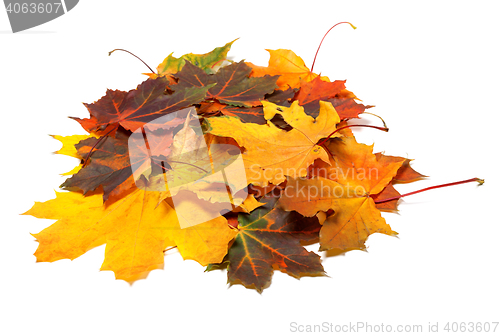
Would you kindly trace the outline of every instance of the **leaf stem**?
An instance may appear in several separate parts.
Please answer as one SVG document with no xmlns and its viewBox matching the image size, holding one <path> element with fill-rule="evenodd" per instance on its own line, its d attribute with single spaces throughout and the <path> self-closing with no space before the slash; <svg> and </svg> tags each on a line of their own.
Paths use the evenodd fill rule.
<svg viewBox="0 0 500 336">
<path fill-rule="evenodd" d="M 109 56 L 115 51 L 123 51 L 128 53 L 140 60 L 143 64 L 145 64 L 152 73 L 157 74 L 151 67 L 140 58 L 134 54 L 127 50 L 123 49 L 114 49 L 108 53 L 108 57 Z"/>
<path fill-rule="evenodd" d="M 164 253 L 173 249 L 177 247 L 178 246 L 172 246 L 170 247 L 169 247 L 164 250 L 163 249 L 163 253 Z"/>
<path fill-rule="evenodd" d="M 373 128 L 387 132 L 388 132 L 389 129 L 387 127 L 383 127 L 370 125 L 361 125 L 355 124 L 353 125 L 347 125 L 339 128 L 334 131 L 327 137 L 317 144 L 317 145 L 322 146 L 332 135 L 341 130 L 346 128 L 357 127 L 364 127 Z"/>
<path fill-rule="evenodd" d="M 190 163 L 180 161 L 168 160 L 167 162 L 169 163 L 170 162 L 184 164 L 188 165 L 203 171 L 203 172 L 208 173 L 206 170 L 200 167 Z"/>
<path fill-rule="evenodd" d="M 82 168 L 85 167 L 88 162 L 88 161 L 90 158 L 91 154 L 98 144 L 110 134 L 110 133 L 118 128 L 118 124 L 117 126 L 112 128 L 102 136 L 100 137 L 99 138 L 87 154 L 85 159 L 82 165 Z"/>
<path fill-rule="evenodd" d="M 364 114 L 369 114 L 379 118 L 383 123 L 384 127 L 388 128 L 387 127 L 387 126 L 383 118 L 376 114 L 369 112 L 365 112 L 367 111 L 361 113 Z"/>
<path fill-rule="evenodd" d="M 218 64 L 224 61 L 225 61 L 225 59 L 221 59 L 223 60 L 220 60 L 213 64 L 210 68 L 212 69 Z"/>
<path fill-rule="evenodd" d="M 349 24 L 354 29 L 356 29 L 356 27 L 349 22 L 339 22 L 330 28 L 323 37 L 318 47 L 312 64 L 310 72 L 311 72 L 312 74 L 315 63 L 317 55 L 323 42 L 323 41 L 328 33 L 335 27 L 340 24 L 345 23 Z"/>
<path fill-rule="evenodd" d="M 394 200 L 411 195 L 419 193 L 425 191 L 440 188 L 445 187 L 462 184 L 472 182 L 478 182 L 480 186 L 484 183 L 484 179 L 475 178 L 471 178 L 466 180 L 455 182 L 438 185 L 425 188 L 415 191 L 400 195 L 400 196 L 391 197 L 386 199 L 380 200 L 376 200 L 375 203 L 381 203 L 390 201 Z"/>
<path fill-rule="evenodd" d="M 333 154 L 326 145 L 327 144 L 321 144 L 320 146 L 326 151 L 327 151 L 331 158 L 332 157 L 333 159 Z"/>
</svg>

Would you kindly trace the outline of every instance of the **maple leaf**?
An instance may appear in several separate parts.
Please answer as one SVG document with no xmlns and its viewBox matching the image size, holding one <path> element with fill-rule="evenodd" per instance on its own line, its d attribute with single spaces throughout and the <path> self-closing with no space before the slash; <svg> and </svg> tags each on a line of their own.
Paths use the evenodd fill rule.
<svg viewBox="0 0 500 336">
<path fill-rule="evenodd" d="M 90 138 L 94 135 L 77 135 L 67 136 L 51 135 L 54 139 L 58 140 L 63 144 L 60 150 L 54 152 L 54 154 L 58 154 L 65 155 L 76 158 L 82 160 L 83 158 L 78 152 L 75 146 L 77 144 L 81 141 Z M 81 168 L 81 164 L 69 171 L 60 175 L 67 176 L 76 174 Z"/>
<path fill-rule="evenodd" d="M 144 191 L 138 190 L 130 195 L 108 207 L 103 207 L 101 195 L 97 194 L 87 196 L 74 192 L 56 193 L 56 198 L 43 203 L 36 202 L 32 209 L 24 213 L 38 218 L 57 219 L 58 221 L 34 236 L 40 244 L 35 253 L 38 262 L 51 262 L 62 259 L 75 259 L 92 248 L 109 242 L 113 247 L 107 249 L 103 269 L 110 269 L 114 271 L 117 278 L 127 280 L 131 279 L 140 274 L 159 267 L 163 262 L 163 249 L 172 243 L 167 240 L 166 231 L 158 229 L 158 221 L 170 218 L 176 214 L 165 207 L 154 209 L 156 202 L 153 195 Z"/>
<path fill-rule="evenodd" d="M 333 249 L 343 251 L 354 249 L 365 249 L 364 243 L 369 235 L 376 232 L 392 235 L 396 234 L 384 220 L 370 195 L 379 194 L 395 176 L 406 159 L 402 158 L 372 155 L 372 146 L 357 143 L 353 137 L 346 137 L 329 141 L 328 148 L 334 155 L 329 165 L 317 161 L 310 169 L 310 173 L 314 178 L 307 180 L 289 180 L 280 204 L 286 210 L 295 210 L 306 216 L 314 216 L 318 210 L 324 211 L 335 210 L 334 214 L 326 218 L 320 233 L 320 240 L 321 250 Z M 301 194 L 299 191 L 306 189 L 310 192 Z"/>
<path fill-rule="evenodd" d="M 344 80 L 331 81 L 312 72 L 316 57 L 310 70 L 299 56 L 287 49 L 270 50 L 269 66 L 263 68 L 250 63 L 229 61 L 226 57 L 233 41 L 206 54 L 187 54 L 177 58 L 170 54 L 158 67 L 158 72 L 131 91 L 107 90 L 105 95 L 94 103 L 85 104 L 91 117 L 83 119 L 75 118 L 89 135 L 52 136 L 63 144 L 55 153 L 77 158 L 81 163 L 65 175 L 72 174 L 60 187 L 71 191 L 56 193 L 56 198 L 42 203 L 38 202 L 24 214 L 57 221 L 34 236 L 40 243 L 35 253 L 38 262 L 77 258 L 98 245 L 106 244 L 105 257 L 100 270 L 113 270 L 117 279 L 133 281 L 162 266 L 165 248 L 176 247 L 184 259 L 192 259 L 209 269 L 227 267 L 229 284 L 241 284 L 261 292 L 270 282 L 275 268 L 295 277 L 325 275 L 319 256 L 303 247 L 303 241 L 319 240 L 320 250 L 334 254 L 356 249 L 364 250 L 367 239 L 373 233 L 396 234 L 381 215 L 381 211 L 397 211 L 399 198 L 427 190 L 476 181 L 481 185 L 485 180 L 476 178 L 429 187 L 401 195 L 394 186 L 400 183 L 409 183 L 425 177 L 411 168 L 409 159 L 372 152 L 374 147 L 358 143 L 349 127 L 362 126 L 387 131 L 387 126 L 348 125 L 348 119 L 355 118 L 372 106 L 362 104 L 353 92 L 346 89 Z"/>
<path fill-rule="evenodd" d="M 77 135 L 67 136 L 51 135 L 54 139 L 58 140 L 62 143 L 62 147 L 60 150 L 53 152 L 56 154 L 61 154 L 80 159 L 84 158 L 80 155 L 75 147 L 75 145 L 81 141 L 92 137 L 92 135 Z"/>
<path fill-rule="evenodd" d="M 265 96 L 265 100 L 281 106 L 289 107 L 291 105 L 293 98 L 298 90 L 299 89 L 286 88 L 288 89 L 283 90 L 277 89 L 270 94 L 269 94 Z"/>
<path fill-rule="evenodd" d="M 214 114 L 221 113 L 227 116 L 234 116 L 239 118 L 244 122 L 249 122 L 257 124 L 267 124 L 267 121 L 264 117 L 263 106 L 241 107 L 223 104 L 216 101 L 212 102 L 202 102 L 198 112 L 204 116 L 210 116 Z M 285 90 L 276 90 L 271 93 L 264 96 L 264 100 L 277 104 L 277 105 L 289 107 L 291 104 L 291 100 L 294 96 L 296 92 L 295 88 Z"/>
<path fill-rule="evenodd" d="M 427 176 L 417 173 L 410 165 L 410 159 L 405 159 L 403 163 L 390 183 L 379 193 L 371 196 L 375 202 L 386 199 L 395 198 L 391 200 L 386 202 L 376 203 L 376 206 L 379 210 L 392 212 L 396 212 L 398 209 L 397 205 L 401 194 L 394 188 L 393 184 L 402 183 L 407 183 L 417 181 Z M 394 157 L 386 156 L 380 153 L 376 153 L 377 160 L 383 157 L 387 160 L 399 161 L 404 158 L 398 157 Z"/>
<path fill-rule="evenodd" d="M 187 114 L 184 121 L 182 129 L 177 132 L 173 138 L 171 150 L 171 155 L 176 156 L 180 155 L 184 153 L 193 153 L 193 151 L 196 151 L 206 147 L 205 139 L 201 133 L 201 129 L 198 121 L 195 125 L 200 129 L 197 133 L 193 128 L 192 121 L 198 119 L 194 116 L 196 116 L 196 111 L 190 109 Z"/>
<path fill-rule="evenodd" d="M 319 77 L 315 77 L 312 81 L 308 82 L 301 83 L 300 89 L 294 98 L 296 100 L 298 100 L 300 105 L 303 106 L 306 113 L 319 111 L 319 100 L 325 101 L 329 98 L 333 97 L 340 93 L 345 87 L 345 81 L 333 81 L 335 82 L 324 81 Z M 343 117 L 339 115 L 342 119 Z"/>
<path fill-rule="evenodd" d="M 240 282 L 247 287 L 254 287 L 260 292 L 270 282 L 274 265 L 288 274 L 298 278 L 304 275 L 323 275 L 324 271 L 318 255 L 313 252 L 309 252 L 300 244 L 300 240 L 310 240 L 317 237 L 320 226 L 316 218 L 305 218 L 295 212 L 288 212 L 275 208 L 276 197 L 268 196 L 259 201 L 265 204 L 257 208 L 249 214 L 242 213 L 238 215 L 238 232 L 229 250 L 227 259 L 229 263 L 228 272 L 228 281 L 232 284 Z"/>
<path fill-rule="evenodd" d="M 350 91 L 345 89 L 333 97 L 325 100 L 331 103 L 335 108 L 342 120 L 343 119 L 357 118 L 359 114 L 363 113 L 367 109 L 373 107 L 372 105 L 364 105 L 356 102 L 356 100 L 360 100 Z M 314 110 L 309 113 L 314 117 Z"/>
<path fill-rule="evenodd" d="M 206 54 L 195 54 L 191 53 L 183 55 L 179 58 L 173 57 L 173 53 L 166 57 L 163 62 L 158 65 L 157 70 L 157 74 L 150 74 L 154 78 L 157 76 L 163 76 L 171 74 L 175 74 L 180 71 L 181 71 L 187 61 L 198 67 L 207 73 L 211 73 L 211 68 L 220 63 L 226 59 L 228 51 L 229 51 L 232 45 L 237 40 L 235 39 L 222 47 L 218 47 Z"/>
<path fill-rule="evenodd" d="M 396 197 L 401 197 L 401 194 L 396 190 L 391 182 L 379 193 L 371 196 L 375 202 L 385 199 Z M 395 212 L 398 210 L 398 198 L 390 201 L 379 203 L 375 203 L 375 205 L 378 209 L 382 211 Z"/>
<path fill-rule="evenodd" d="M 403 163 L 399 169 L 396 175 L 393 179 L 393 183 L 407 183 L 416 181 L 426 177 L 428 177 L 417 172 L 411 167 L 410 162 L 413 161 L 409 159 L 405 159 Z M 391 159 L 397 161 L 401 159 L 400 157 L 389 157 L 380 153 L 376 153 L 377 160 L 382 157 L 386 157 L 386 160 Z"/>
<path fill-rule="evenodd" d="M 89 164 L 82 168 L 74 175 L 61 184 L 60 188 L 73 191 L 81 190 L 86 194 L 91 191 L 96 190 L 99 186 L 103 187 L 105 202 L 113 193 L 118 195 L 132 187 L 135 182 L 132 175 L 132 171 L 129 158 L 127 142 L 129 135 L 122 131 L 118 131 L 115 138 L 110 137 L 103 141 L 99 147 L 95 148 L 92 158 Z M 79 142 L 75 147 L 79 156 L 85 157 L 99 140 L 96 138 L 89 138 Z"/>
<path fill-rule="evenodd" d="M 217 101 L 210 101 L 208 102 L 202 102 L 198 110 L 199 114 L 205 117 L 209 117 L 222 114 L 222 115 L 238 117 L 245 122 L 251 122 L 257 124 L 266 124 L 267 122 L 264 117 L 262 106 L 250 107 L 242 107 L 224 104 L 220 103 Z"/>
<path fill-rule="evenodd" d="M 320 77 L 315 77 L 312 81 L 301 83 L 300 89 L 295 96 L 293 100 L 299 100 L 300 105 L 304 107 L 306 113 L 314 117 L 318 116 L 319 110 L 319 101 L 326 101 L 332 103 L 340 117 L 342 119 L 358 118 L 359 114 L 364 112 L 364 110 L 373 106 L 366 106 L 355 101 L 358 99 L 352 92 L 345 89 L 344 81 L 337 81 L 331 82 L 322 80 Z"/>
<path fill-rule="evenodd" d="M 280 76 L 276 82 L 280 89 L 284 90 L 290 87 L 293 88 L 297 88 L 301 86 L 301 81 L 309 82 L 319 75 L 311 72 L 302 59 L 293 52 L 293 51 L 285 49 L 272 50 L 266 49 L 270 54 L 270 58 L 268 67 L 257 66 L 247 61 L 247 63 L 252 69 L 251 77 L 261 77 L 265 75 L 278 75 Z M 324 80 L 329 81 L 327 77 L 320 77 Z"/>
<path fill-rule="evenodd" d="M 236 208 L 232 211 L 235 213 L 242 212 L 249 213 L 256 209 L 257 208 L 266 204 L 257 200 L 253 194 L 248 194 L 247 198 Z"/>
<path fill-rule="evenodd" d="M 249 107 L 261 105 L 260 100 L 264 98 L 265 94 L 273 92 L 276 87 L 276 82 L 277 76 L 265 76 L 261 78 L 249 78 L 252 69 L 242 61 L 227 66 L 220 69 L 216 74 L 208 75 L 199 68 L 187 61 L 182 71 L 174 75 L 179 79 L 179 83 L 188 86 L 202 88 L 212 85 L 208 90 L 207 95 L 207 99 L 215 99 L 220 102 L 229 105 Z"/>
<path fill-rule="evenodd" d="M 364 144 L 358 143 L 350 131 L 346 129 L 339 132 L 344 135 L 342 138 L 332 138 L 325 144 L 333 155 L 328 163 L 317 161 L 309 168 L 310 176 L 319 176 L 333 180 L 345 185 L 349 185 L 353 187 L 359 186 L 371 194 L 376 194 L 382 191 L 385 186 L 394 178 L 407 159 L 400 157 L 383 155 L 379 153 L 375 154 L 372 153 L 373 145 L 369 146 Z"/>
<path fill-rule="evenodd" d="M 55 223 L 34 236 L 40 242 L 35 255 L 39 262 L 46 261 L 50 262 L 62 259 L 74 259 L 97 246 L 106 244 L 105 259 L 100 270 L 112 270 L 117 278 L 129 281 L 135 280 L 146 272 L 161 267 L 164 261 L 163 250 L 168 246 L 177 246 L 184 259 L 194 259 L 203 265 L 220 262 L 226 254 L 229 241 L 234 237 L 235 232 L 228 227 L 226 218 L 219 216 L 207 222 L 181 230 L 177 212 L 166 202 L 158 203 L 158 192 L 136 188 L 126 196 L 108 206 L 102 205 L 102 196 L 97 193 L 85 196 L 77 192 L 56 192 L 56 198 L 43 203 L 38 202 L 24 214 L 34 216 L 38 218 L 57 219 Z M 186 206 L 198 211 L 204 211 L 198 202 L 188 202 Z"/>
<path fill-rule="evenodd" d="M 114 115 L 118 115 L 120 106 L 128 93 L 124 91 L 108 89 L 103 97 L 96 102 L 89 104 L 83 103 L 89 112 L 91 117 L 86 119 L 72 118 L 80 123 L 82 127 L 90 133 L 100 131 L 107 127 L 108 122 L 102 121 Z"/>
<path fill-rule="evenodd" d="M 106 95 L 96 102 L 91 104 L 85 104 L 91 115 L 91 118 L 83 119 L 75 118 L 87 131 L 92 132 L 106 128 L 110 125 L 115 128 L 119 125 L 132 132 L 148 122 L 151 129 L 152 126 L 151 121 L 164 115 L 190 106 L 201 102 L 205 98 L 207 91 L 211 86 L 197 87 L 178 85 L 170 85 L 169 88 L 173 93 L 167 95 L 165 91 L 170 81 L 165 77 L 161 77 L 154 79 L 148 79 L 142 83 L 135 89 L 128 92 L 107 90 Z"/>
<path fill-rule="evenodd" d="M 364 243 L 370 234 L 377 232 L 392 235 L 396 234 L 385 221 L 376 207 L 372 198 L 362 189 L 361 190 L 321 177 L 317 176 L 309 179 L 288 179 L 287 185 L 279 202 L 279 206 L 286 211 L 294 210 L 305 216 L 311 217 L 316 215 L 319 211 L 326 212 L 333 210 L 334 214 L 326 218 L 321 229 L 319 237 L 320 245 L 320 251 L 331 250 L 343 252 L 354 249 L 365 249 Z"/>
<path fill-rule="evenodd" d="M 138 175 L 149 168 L 152 160 L 160 160 L 170 153 L 173 136 L 172 128 L 183 123 L 182 118 L 175 118 L 170 121 L 161 123 L 161 129 L 157 129 L 153 132 L 147 132 L 147 146 L 144 142 L 143 134 L 134 133 L 131 137 L 128 132 L 121 129 L 117 129 L 115 137 L 108 137 L 97 146 L 93 147 L 100 141 L 96 138 L 89 138 L 81 141 L 75 147 L 79 156 L 83 158 L 92 150 L 92 156 L 89 163 L 66 181 L 59 187 L 68 190 L 81 190 L 85 193 L 92 191 L 101 186 L 103 187 L 105 201 L 111 196 L 118 196 L 133 187 L 135 183 L 134 172 Z M 129 154 L 132 153 L 132 161 Z"/>
<path fill-rule="evenodd" d="M 286 180 L 284 176 L 298 177 L 307 175 L 307 169 L 317 158 L 329 163 L 328 153 L 316 143 L 321 139 L 330 135 L 335 129 L 340 120 L 334 109 L 330 103 L 321 102 L 322 107 L 319 116 L 315 119 L 305 114 L 302 107 L 298 106 L 298 100 L 289 107 L 281 107 L 269 102 L 263 101 L 265 117 L 268 121 L 277 114 L 281 115 L 284 119 L 293 129 L 287 132 L 279 128 L 269 121 L 266 125 L 258 125 L 250 123 L 242 123 L 237 117 L 212 117 L 205 120 L 208 126 L 207 132 L 223 137 L 231 137 L 246 150 L 243 154 L 248 182 L 260 186 L 266 186 L 269 182 L 276 185 Z M 332 136 L 336 137 L 341 135 L 338 133 Z"/>
<path fill-rule="evenodd" d="M 175 135 L 172 141 L 165 141 L 160 138 L 157 142 L 160 146 L 160 152 L 166 155 L 150 155 L 155 153 L 154 143 L 141 149 L 151 157 L 151 164 L 138 172 L 138 168 L 133 169 L 135 178 L 140 178 L 141 174 L 151 179 L 150 188 L 160 192 L 159 202 L 170 197 L 175 205 L 181 191 L 193 192 L 198 199 L 212 202 L 212 210 L 224 213 L 231 211 L 252 211 L 259 203 L 253 198 L 248 196 L 246 189 L 248 184 L 245 178 L 238 173 L 244 171 L 243 161 L 239 158 L 241 151 L 235 143 L 219 143 L 214 141 L 215 137 L 211 135 L 203 135 L 196 115 L 192 116 L 193 108 L 188 111 L 183 127 Z M 131 153 L 131 162 L 138 162 L 142 164 L 142 157 Z M 169 143 L 168 152 L 161 148 L 165 143 Z M 138 134 L 141 139 L 144 134 Z"/>
</svg>

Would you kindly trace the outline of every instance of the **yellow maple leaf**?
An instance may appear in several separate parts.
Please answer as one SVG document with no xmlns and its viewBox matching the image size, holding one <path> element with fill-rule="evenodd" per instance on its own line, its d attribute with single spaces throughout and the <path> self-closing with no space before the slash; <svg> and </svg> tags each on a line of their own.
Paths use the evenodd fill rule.
<svg viewBox="0 0 500 336">
<path fill-rule="evenodd" d="M 248 194 L 247 198 L 235 209 L 234 208 L 233 212 L 242 212 L 249 213 L 256 209 L 257 208 L 263 205 L 265 205 L 266 204 L 258 201 L 257 200 L 253 194 Z"/>
<path fill-rule="evenodd" d="M 329 165 L 329 158 L 326 150 L 317 144 L 320 139 L 327 137 L 336 130 L 336 125 L 341 121 L 330 102 L 320 102 L 320 113 L 316 119 L 305 114 L 304 109 L 296 101 L 289 107 L 279 106 L 263 100 L 265 118 L 269 120 L 276 114 L 280 114 L 287 123 L 294 128 L 287 132 L 277 127 L 270 120 L 265 126 L 251 123 L 243 123 L 239 118 L 226 116 L 207 118 L 206 121 L 209 127 L 208 132 L 217 136 L 234 138 L 239 146 L 246 148 L 243 156 L 245 167 L 245 171 L 248 182 L 260 186 L 266 186 L 270 183 L 277 185 L 286 180 L 286 176 L 295 177 L 307 176 L 307 169 L 316 159 L 320 159 Z M 333 137 L 341 136 L 337 132 Z"/>
<path fill-rule="evenodd" d="M 62 148 L 53 153 L 57 154 L 65 155 L 79 159 L 83 159 L 76 149 L 75 145 L 81 141 L 92 137 L 96 137 L 96 134 L 92 133 L 93 134 L 81 135 L 64 136 L 56 135 L 51 135 L 54 139 L 59 140 L 62 144 Z M 72 175 L 76 174 L 81 168 L 81 163 L 80 165 L 75 166 L 72 170 L 62 174 L 61 175 L 65 176 Z"/>
<path fill-rule="evenodd" d="M 55 199 L 42 203 L 38 202 L 24 214 L 34 216 L 38 218 L 57 219 L 55 223 L 34 236 L 40 242 L 35 254 L 37 261 L 53 261 L 63 259 L 74 259 L 96 246 L 106 244 L 105 259 L 100 270 L 113 270 L 117 279 L 133 281 L 143 276 L 145 272 L 162 267 L 164 260 L 163 250 L 168 246 L 177 246 L 183 258 L 196 260 L 203 265 L 220 262 L 227 252 L 228 244 L 235 234 L 234 230 L 228 227 L 226 218 L 212 213 L 212 220 L 200 222 L 182 230 L 180 221 L 193 221 L 200 220 L 196 216 L 188 219 L 179 218 L 173 206 L 166 201 L 158 204 L 159 192 L 137 188 L 121 199 L 107 206 L 103 205 L 101 193 L 84 196 L 77 192 L 57 192 Z M 204 210 L 200 200 L 193 202 L 186 200 L 181 206 L 191 208 L 194 214 L 201 214 Z"/>
<path fill-rule="evenodd" d="M 54 139 L 59 140 L 62 144 L 62 148 L 54 153 L 56 154 L 60 154 L 82 159 L 82 158 L 78 153 L 75 147 L 76 144 L 83 140 L 93 137 L 94 136 L 89 134 L 87 135 L 75 135 L 69 136 L 51 135 Z"/>
</svg>

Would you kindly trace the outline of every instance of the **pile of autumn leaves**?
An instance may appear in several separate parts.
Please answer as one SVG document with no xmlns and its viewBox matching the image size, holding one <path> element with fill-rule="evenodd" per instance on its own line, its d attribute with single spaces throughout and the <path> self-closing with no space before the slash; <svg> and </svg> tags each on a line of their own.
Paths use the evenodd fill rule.
<svg viewBox="0 0 500 336">
<path fill-rule="evenodd" d="M 396 234 L 385 221 L 380 211 L 396 211 L 397 199 L 385 202 L 376 201 L 399 196 L 393 184 L 415 181 L 423 176 L 410 167 L 408 159 L 372 152 L 372 147 L 357 142 L 349 128 L 343 128 L 349 119 L 357 118 L 369 107 L 359 103 L 353 93 L 345 89 L 345 81 L 333 81 L 309 72 L 302 59 L 289 50 L 269 50 L 270 60 L 267 68 L 243 61 L 234 62 L 225 59 L 233 41 L 206 54 L 188 54 L 178 58 L 169 55 L 145 81 L 129 92 L 109 90 L 99 101 L 86 105 L 91 118 L 76 119 L 89 134 L 70 136 L 53 136 L 64 144 L 57 153 L 79 158 L 81 163 L 67 175 L 72 175 L 61 186 L 65 191 L 56 193 L 56 198 L 43 203 L 38 202 L 25 213 L 39 218 L 56 219 L 55 223 L 34 236 L 40 244 L 35 253 L 38 261 L 50 262 L 66 258 L 75 259 L 96 246 L 106 244 L 105 257 L 101 270 L 112 270 L 118 279 L 134 281 L 154 269 L 163 267 L 166 248 L 176 247 L 183 258 L 195 260 L 209 269 L 227 268 L 229 284 L 239 283 L 260 291 L 270 283 L 275 268 L 295 277 L 324 274 L 319 255 L 304 248 L 302 244 L 319 241 L 321 251 L 336 253 L 365 248 L 365 241 L 371 233 Z M 174 120 L 160 128 L 162 141 L 148 144 L 148 151 L 131 163 L 129 138 L 132 133 L 158 118 L 189 107 L 195 108 L 194 118 L 202 124 L 207 145 L 230 144 L 241 150 L 246 175 L 248 196 L 237 207 L 200 224 L 182 228 L 170 195 L 152 187 L 158 177 L 175 169 L 175 165 L 165 165 L 138 178 L 132 171 L 139 166 L 148 166 L 160 155 L 167 164 L 171 155 L 189 147 L 190 121 Z M 196 215 L 219 200 L 215 191 L 207 198 L 192 192 L 181 205 Z"/>
</svg>

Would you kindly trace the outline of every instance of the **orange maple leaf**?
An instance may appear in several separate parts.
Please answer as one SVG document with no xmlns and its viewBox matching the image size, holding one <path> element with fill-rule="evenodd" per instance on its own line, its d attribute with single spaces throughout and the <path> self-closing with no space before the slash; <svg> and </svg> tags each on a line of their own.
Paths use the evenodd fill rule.
<svg viewBox="0 0 500 336">
<path fill-rule="evenodd" d="M 344 251 L 354 249 L 365 249 L 365 242 L 369 235 L 376 232 L 392 235 L 396 234 L 385 221 L 370 195 L 380 193 L 393 178 L 405 160 L 404 158 L 387 157 L 383 156 L 379 157 L 372 153 L 372 146 L 357 143 L 353 137 L 344 137 L 329 141 L 327 146 L 331 152 L 336 154 L 330 160 L 330 165 L 318 160 L 310 169 L 311 179 L 303 179 L 289 180 L 284 191 L 284 195 L 280 200 L 280 204 L 284 209 L 289 211 L 294 210 L 306 216 L 314 216 L 319 210 L 323 211 L 334 210 L 334 214 L 327 217 L 320 232 L 320 240 L 321 250 L 335 250 Z M 298 192 L 305 189 L 309 192 L 302 194 Z"/>
<path fill-rule="evenodd" d="M 269 67 L 257 66 L 247 61 L 247 63 L 253 70 L 250 76 L 253 77 L 261 77 L 267 75 L 280 75 L 276 83 L 282 90 L 289 88 L 287 87 L 296 88 L 300 87 L 301 81 L 309 82 L 319 75 L 311 72 L 304 62 L 301 57 L 297 56 L 293 51 L 285 49 L 270 50 L 266 49 L 270 54 Z M 329 81 L 328 77 L 321 77 L 322 80 Z"/>
</svg>

